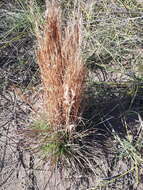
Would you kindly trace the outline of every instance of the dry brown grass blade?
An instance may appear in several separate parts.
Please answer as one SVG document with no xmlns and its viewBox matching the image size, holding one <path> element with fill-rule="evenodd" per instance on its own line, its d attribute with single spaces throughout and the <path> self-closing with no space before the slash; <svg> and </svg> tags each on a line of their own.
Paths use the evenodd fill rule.
<svg viewBox="0 0 143 190">
<path fill-rule="evenodd" d="M 81 43 L 80 26 L 79 22 L 74 22 L 68 26 L 63 31 L 61 23 L 61 12 L 59 7 L 54 4 L 50 4 L 48 8 L 46 20 L 42 36 L 38 37 L 38 43 L 39 47 L 37 52 L 38 62 L 40 68 L 42 81 L 44 90 L 44 103 L 48 121 L 53 127 L 58 128 L 63 128 L 63 125 L 67 130 L 71 126 L 75 126 L 76 122 L 77 122 L 80 115 L 81 109 L 81 102 L 83 97 L 84 85 L 85 73 L 85 69 L 82 61 L 80 49 Z"/>
</svg>

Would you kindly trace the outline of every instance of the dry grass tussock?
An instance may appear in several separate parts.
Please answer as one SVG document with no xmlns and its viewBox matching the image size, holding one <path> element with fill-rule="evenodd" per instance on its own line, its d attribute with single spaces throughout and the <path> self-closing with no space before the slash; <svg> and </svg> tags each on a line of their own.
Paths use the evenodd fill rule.
<svg viewBox="0 0 143 190">
<path fill-rule="evenodd" d="M 48 122 L 52 127 L 56 129 L 60 129 L 73 130 L 78 122 L 81 112 L 82 112 L 81 103 L 83 99 L 83 94 L 85 85 L 85 76 L 86 72 L 81 56 L 81 24 L 78 19 L 78 21 L 72 21 L 64 30 L 62 27 L 61 15 L 61 11 L 59 7 L 55 3 L 51 3 L 48 7 L 45 24 L 44 23 L 42 35 L 38 31 L 37 35 L 38 47 L 37 53 L 38 63 L 40 70 L 41 76 L 44 92 L 43 97 L 46 116 L 48 118 Z"/>
</svg>

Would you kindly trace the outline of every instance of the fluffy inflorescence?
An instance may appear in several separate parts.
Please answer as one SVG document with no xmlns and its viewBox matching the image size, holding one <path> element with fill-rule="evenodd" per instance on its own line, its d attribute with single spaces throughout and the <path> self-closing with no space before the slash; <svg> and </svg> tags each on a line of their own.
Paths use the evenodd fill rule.
<svg viewBox="0 0 143 190">
<path fill-rule="evenodd" d="M 48 121 L 51 125 L 58 129 L 61 128 L 71 129 L 70 126 L 75 126 L 78 121 L 79 117 L 81 113 L 81 102 L 83 99 L 84 84 L 85 76 L 85 68 L 82 61 L 81 54 L 81 37 L 80 32 L 81 26 L 79 22 L 72 21 L 65 29 L 62 28 L 61 21 L 61 15 L 60 8 L 55 5 L 56 4 L 51 4 L 48 8 L 46 16 L 46 20 L 43 31 L 42 35 L 37 37 L 38 42 L 38 46 L 37 54 L 38 62 L 40 69 L 43 86 L 44 93 L 43 97 L 44 99 L 45 111 L 47 115 Z"/>
</svg>

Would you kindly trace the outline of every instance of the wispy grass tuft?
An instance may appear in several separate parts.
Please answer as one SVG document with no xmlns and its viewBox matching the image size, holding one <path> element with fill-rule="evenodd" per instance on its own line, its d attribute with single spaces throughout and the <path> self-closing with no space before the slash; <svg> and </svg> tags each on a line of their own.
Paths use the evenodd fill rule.
<svg viewBox="0 0 143 190">
<path fill-rule="evenodd" d="M 25 143 L 25 149 L 34 151 L 32 153 L 39 153 L 42 161 L 50 161 L 50 166 L 57 166 L 59 162 L 64 164 L 67 163 L 74 163 L 78 161 L 79 165 L 82 158 L 82 162 L 86 163 L 82 150 L 80 146 L 82 139 L 86 134 L 80 134 L 76 129 L 81 123 L 81 117 L 83 109 L 82 102 L 83 104 L 85 85 L 86 69 L 83 63 L 81 55 L 81 29 L 82 25 L 80 16 L 76 16 L 78 20 L 74 19 L 64 28 L 62 24 L 61 11 L 60 7 L 54 2 L 47 4 L 47 10 L 45 14 L 45 20 L 40 26 L 37 16 L 35 19 L 35 35 L 37 39 L 37 48 L 36 52 L 37 60 L 39 66 L 42 85 L 42 98 L 43 102 L 40 108 L 40 119 L 32 124 L 29 128 L 24 131 L 24 135 L 26 135 L 27 139 Z M 39 117 L 39 111 L 36 116 Z M 32 10 L 32 3 L 31 5 L 31 12 Z"/>
<path fill-rule="evenodd" d="M 81 103 L 83 99 L 84 86 L 85 74 L 85 69 L 82 61 L 80 49 L 81 47 L 81 26 L 80 21 L 74 21 L 64 29 L 62 28 L 61 13 L 60 8 L 54 3 L 50 3 L 46 15 L 46 21 L 43 27 L 43 33 L 40 35 L 39 31 L 37 34 L 38 48 L 37 52 L 38 64 L 40 68 L 41 76 L 43 87 L 44 92 L 43 99 L 44 97 L 45 112 L 46 112 L 49 124 L 56 129 L 61 129 L 72 130 L 76 125 L 80 116 L 81 112 Z"/>
</svg>

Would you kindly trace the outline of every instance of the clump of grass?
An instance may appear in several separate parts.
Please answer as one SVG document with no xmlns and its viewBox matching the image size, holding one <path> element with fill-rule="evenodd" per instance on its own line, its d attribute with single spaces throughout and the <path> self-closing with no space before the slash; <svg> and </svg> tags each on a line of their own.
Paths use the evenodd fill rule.
<svg viewBox="0 0 143 190">
<path fill-rule="evenodd" d="M 44 92 L 43 99 L 44 97 L 45 112 L 47 116 L 49 124 L 56 129 L 64 129 L 68 130 L 75 126 L 78 121 L 79 117 L 81 113 L 81 102 L 83 98 L 84 85 L 85 73 L 85 69 L 82 61 L 80 49 L 81 43 L 81 26 L 79 22 L 73 21 L 73 23 L 67 26 L 66 29 L 62 29 L 61 12 L 59 7 L 55 3 L 51 3 L 48 7 L 45 23 L 43 27 L 43 32 L 41 36 L 39 32 L 37 34 L 38 48 L 37 52 L 38 64 L 40 68 L 41 76 L 43 87 Z"/>
<path fill-rule="evenodd" d="M 39 21 L 36 20 L 35 25 L 35 32 L 37 40 L 38 47 L 36 52 L 38 65 L 39 65 L 42 84 L 43 86 L 43 106 L 40 111 L 44 114 L 44 119 L 34 122 L 31 127 L 27 130 L 25 132 L 28 139 L 26 143 L 26 147 L 33 150 L 34 152 L 38 152 L 41 154 L 42 160 L 50 160 L 51 165 L 57 165 L 59 161 L 67 160 L 68 161 L 72 154 L 77 154 L 75 146 L 77 146 L 74 141 L 80 141 L 82 134 L 77 135 L 76 128 L 79 124 L 83 108 L 81 104 L 84 98 L 85 81 L 86 71 L 85 67 L 82 60 L 81 53 L 81 28 L 80 17 L 77 21 L 73 19 L 64 29 L 62 25 L 61 11 L 57 4 L 53 1 L 52 3 L 48 3 L 46 12 L 45 21 L 43 25 L 39 27 Z M 78 158 L 74 157 L 78 160 Z"/>
</svg>

